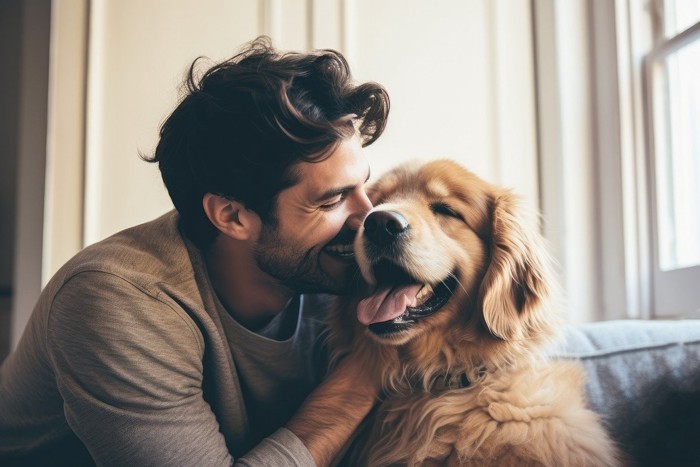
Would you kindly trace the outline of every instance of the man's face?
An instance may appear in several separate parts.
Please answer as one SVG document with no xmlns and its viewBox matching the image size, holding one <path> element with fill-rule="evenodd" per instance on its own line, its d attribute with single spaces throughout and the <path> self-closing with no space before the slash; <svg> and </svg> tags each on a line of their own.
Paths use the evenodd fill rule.
<svg viewBox="0 0 700 467">
<path fill-rule="evenodd" d="M 369 176 L 369 166 L 363 154 L 359 138 L 353 137 L 342 141 L 330 156 L 321 162 L 313 163 L 300 163 L 296 166 L 301 182 L 279 193 L 277 201 L 276 213 L 277 225 L 264 225 L 256 246 L 255 259 L 260 269 L 288 287 L 300 292 L 344 293 L 348 288 L 352 274 L 356 271 L 352 243 L 355 233 L 372 206 L 363 188 Z"/>
</svg>

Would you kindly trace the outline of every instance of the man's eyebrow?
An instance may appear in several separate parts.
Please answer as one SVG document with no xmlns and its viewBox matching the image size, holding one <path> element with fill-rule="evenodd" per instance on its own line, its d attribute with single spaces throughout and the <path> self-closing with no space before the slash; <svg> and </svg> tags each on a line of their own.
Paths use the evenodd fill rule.
<svg viewBox="0 0 700 467">
<path fill-rule="evenodd" d="M 321 203 L 337 196 L 355 189 L 357 185 L 348 185 L 342 187 L 329 189 L 316 198 L 314 202 L 317 203 Z M 370 178 L 371 173 L 368 167 L 368 174 L 364 182 L 365 184 Z"/>
</svg>

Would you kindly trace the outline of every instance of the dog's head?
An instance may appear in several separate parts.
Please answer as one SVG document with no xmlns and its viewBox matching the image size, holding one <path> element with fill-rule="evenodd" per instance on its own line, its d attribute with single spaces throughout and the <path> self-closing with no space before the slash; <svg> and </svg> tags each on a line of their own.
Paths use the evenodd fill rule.
<svg viewBox="0 0 700 467">
<path fill-rule="evenodd" d="M 418 340 L 431 340 L 435 346 L 448 339 L 453 343 L 471 341 L 483 350 L 486 345 L 508 342 L 528 342 L 532 344 L 549 335 L 552 317 L 548 314 L 546 305 L 550 294 L 550 276 L 547 257 L 539 233 L 520 216 L 517 199 L 510 191 L 488 183 L 454 162 L 443 160 L 420 165 L 402 166 L 385 175 L 369 188 L 369 196 L 375 206 L 365 219 L 355 241 L 355 253 L 364 279 L 380 293 L 360 302 L 356 316 L 374 340 L 382 344 L 403 345 Z"/>
</svg>

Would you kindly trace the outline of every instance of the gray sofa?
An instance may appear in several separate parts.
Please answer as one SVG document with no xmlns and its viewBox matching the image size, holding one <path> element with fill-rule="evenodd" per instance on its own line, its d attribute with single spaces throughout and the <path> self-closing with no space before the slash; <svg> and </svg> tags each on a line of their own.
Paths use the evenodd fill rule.
<svg viewBox="0 0 700 467">
<path fill-rule="evenodd" d="M 700 466 L 700 320 L 654 321 L 620 320 L 569 326 L 565 343 L 556 352 L 560 357 L 581 359 L 588 374 L 587 389 L 590 407 L 601 415 L 613 436 L 631 457 L 635 465 L 660 467 L 675 466 Z"/>
</svg>

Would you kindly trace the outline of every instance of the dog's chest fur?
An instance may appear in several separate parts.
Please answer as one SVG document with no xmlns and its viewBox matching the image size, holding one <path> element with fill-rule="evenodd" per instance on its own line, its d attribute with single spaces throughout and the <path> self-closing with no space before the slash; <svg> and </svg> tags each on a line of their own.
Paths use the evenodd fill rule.
<svg viewBox="0 0 700 467">
<path fill-rule="evenodd" d="M 605 439 L 606 435 L 595 419 L 595 415 L 586 409 L 583 398 L 571 401 L 571 394 L 582 394 L 583 373 L 576 361 L 540 361 L 529 367 L 504 369 L 482 374 L 481 378 L 464 387 L 452 380 L 446 387 L 440 382 L 429 388 L 401 387 L 384 399 L 372 417 L 371 427 L 366 428 L 364 448 L 358 450 L 353 465 L 447 465 L 478 466 L 529 465 L 589 465 L 590 459 L 601 458 L 599 439 Z M 590 439 L 589 460 L 581 449 L 571 450 L 567 445 L 575 434 L 579 445 L 582 439 Z M 609 465 L 615 464 L 614 451 L 609 452 Z"/>
</svg>

